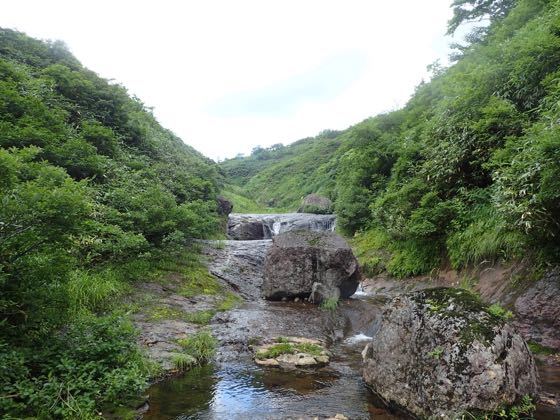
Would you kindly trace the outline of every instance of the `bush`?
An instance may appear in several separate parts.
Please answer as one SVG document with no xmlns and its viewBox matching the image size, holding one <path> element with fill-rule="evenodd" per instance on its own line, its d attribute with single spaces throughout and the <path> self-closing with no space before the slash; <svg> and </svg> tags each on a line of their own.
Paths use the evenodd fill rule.
<svg viewBox="0 0 560 420">
<path fill-rule="evenodd" d="M 8 397 L 0 399 L 0 408 L 14 416 L 35 416 L 51 418 L 94 418 L 101 406 L 107 403 L 118 404 L 136 395 L 145 388 L 151 367 L 136 346 L 135 333 L 130 322 L 118 316 L 98 317 L 86 316 L 79 318 L 64 331 L 51 338 L 46 348 L 23 352 L 9 349 L 6 344 L 0 345 L 0 366 L 10 366 L 10 372 L 1 375 L 0 383 L 3 391 Z"/>
</svg>

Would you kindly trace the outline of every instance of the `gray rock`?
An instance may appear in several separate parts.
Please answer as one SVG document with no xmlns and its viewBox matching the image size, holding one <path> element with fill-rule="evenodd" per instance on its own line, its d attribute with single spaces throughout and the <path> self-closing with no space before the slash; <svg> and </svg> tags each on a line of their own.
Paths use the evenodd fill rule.
<svg viewBox="0 0 560 420">
<path fill-rule="evenodd" d="M 263 223 L 259 221 L 253 221 L 249 220 L 244 222 L 232 225 L 228 225 L 228 234 L 231 239 L 238 240 L 261 240 L 270 236 L 265 234 L 265 232 Z"/>
<path fill-rule="evenodd" d="M 531 286 L 518 297 L 514 304 L 518 319 L 516 324 L 525 337 L 545 346 L 556 350 L 560 350 L 560 336 L 557 331 L 560 331 L 560 268 L 555 268 L 546 273 L 542 279 Z"/>
<path fill-rule="evenodd" d="M 363 376 L 374 392 L 390 403 L 420 417 L 454 418 L 464 412 L 493 411 L 504 405 L 512 405 L 526 395 L 535 396 L 538 391 L 538 379 L 534 360 L 521 336 L 505 321 L 487 312 L 476 296 L 464 290 L 440 288 L 435 288 L 412 293 L 394 298 L 386 307 L 379 329 L 363 352 L 364 365 Z"/>
<path fill-rule="evenodd" d="M 298 213 L 331 214 L 333 209 L 333 204 L 331 200 L 325 197 L 321 196 L 317 194 L 308 194 L 302 201 L 301 205 L 298 209 Z"/>
<path fill-rule="evenodd" d="M 312 293 L 314 283 L 322 284 L 318 297 L 338 293 L 343 299 L 351 296 L 357 289 L 360 278 L 358 263 L 346 241 L 337 234 L 329 232 L 293 231 L 279 235 L 273 239 L 273 245 L 269 248 L 265 260 L 265 268 L 263 286 L 263 296 L 271 300 L 279 300 L 283 298 L 306 298 Z M 340 289 L 335 293 L 334 288 Z"/>
<path fill-rule="evenodd" d="M 309 297 L 309 301 L 313 303 L 319 304 L 325 300 L 332 299 L 338 300 L 340 297 L 340 289 L 337 287 L 330 287 L 318 282 L 314 282 L 312 288 L 311 293 Z"/>
<path fill-rule="evenodd" d="M 218 214 L 222 216 L 226 216 L 230 214 L 232 212 L 233 208 L 233 203 L 224 197 L 222 196 L 218 196 L 216 200 L 217 202 L 217 208 Z"/>
</svg>

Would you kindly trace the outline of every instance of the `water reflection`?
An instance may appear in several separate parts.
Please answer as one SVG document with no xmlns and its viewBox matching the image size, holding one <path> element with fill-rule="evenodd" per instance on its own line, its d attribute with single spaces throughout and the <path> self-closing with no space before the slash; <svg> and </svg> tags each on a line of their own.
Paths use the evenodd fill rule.
<svg viewBox="0 0 560 420">
<path fill-rule="evenodd" d="M 340 412 L 353 419 L 369 419 L 375 411 L 375 418 L 383 419 L 393 418 L 381 410 L 375 409 L 369 401 L 370 395 L 358 376 L 349 369 L 341 374 L 329 369 L 308 372 L 294 371 L 284 371 L 277 369 L 262 369 L 251 364 L 239 363 L 218 368 L 211 366 L 194 369 L 180 378 L 174 378 L 156 385 L 150 389 L 150 408 L 144 419 L 270 419 L 291 417 L 332 416 Z"/>
</svg>

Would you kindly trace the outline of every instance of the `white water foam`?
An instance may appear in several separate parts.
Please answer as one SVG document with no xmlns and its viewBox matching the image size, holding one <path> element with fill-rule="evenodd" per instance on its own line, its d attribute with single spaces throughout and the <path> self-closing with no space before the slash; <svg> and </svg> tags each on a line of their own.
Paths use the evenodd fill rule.
<svg viewBox="0 0 560 420">
<path fill-rule="evenodd" d="M 352 296 L 353 297 L 359 297 L 368 296 L 368 293 L 364 291 L 364 290 L 361 283 L 360 283 L 356 291 Z"/>
<path fill-rule="evenodd" d="M 346 339 L 345 342 L 346 343 L 351 344 L 355 344 L 366 341 L 372 340 L 372 337 L 366 335 L 362 333 L 360 333 Z"/>
</svg>

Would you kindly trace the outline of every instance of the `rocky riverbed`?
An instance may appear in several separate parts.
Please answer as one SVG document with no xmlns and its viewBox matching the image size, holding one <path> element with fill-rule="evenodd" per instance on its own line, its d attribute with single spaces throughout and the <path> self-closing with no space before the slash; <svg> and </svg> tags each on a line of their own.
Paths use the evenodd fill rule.
<svg viewBox="0 0 560 420">
<path fill-rule="evenodd" d="M 210 322 L 210 328 L 219 342 L 215 362 L 208 366 L 194 369 L 179 377 L 170 378 L 155 385 L 149 390 L 150 408 L 143 418 L 150 419 L 185 418 L 201 419 L 304 418 L 333 418 L 337 415 L 352 419 L 383 419 L 406 418 L 403 412 L 388 412 L 380 398 L 371 392 L 362 378 L 362 350 L 379 328 L 383 309 L 390 299 L 401 293 L 434 285 L 432 281 L 406 282 L 382 279 L 375 285 L 369 281 L 349 299 L 343 300 L 335 311 L 326 310 L 301 299 L 285 301 L 266 301 L 262 296 L 265 256 L 271 244 L 271 239 L 231 240 L 207 243 L 204 250 L 209 269 L 225 286 L 243 298 L 242 304 L 233 310 L 217 313 Z M 318 366 L 289 369 L 261 366 L 254 362 L 255 348 L 274 342 L 280 337 L 298 337 L 322 343 L 330 353 L 329 363 Z M 559 416 L 555 395 L 560 389 L 560 369 L 553 364 L 540 362 L 538 367 L 544 392 L 543 399 L 549 398 L 549 404 L 542 404 L 537 414 L 538 419 L 553 419 Z M 303 215 L 309 226 L 323 226 L 324 230 L 330 231 L 334 222 L 314 224 L 310 220 L 319 216 Z M 254 223 L 260 215 L 251 215 L 246 221 Z M 273 215 L 272 230 L 274 236 L 274 223 L 278 222 L 277 215 Z M 289 221 L 284 226 L 302 226 Z M 268 215 L 262 215 L 262 220 L 267 220 Z M 237 221 L 229 226 L 240 226 Z"/>
</svg>

